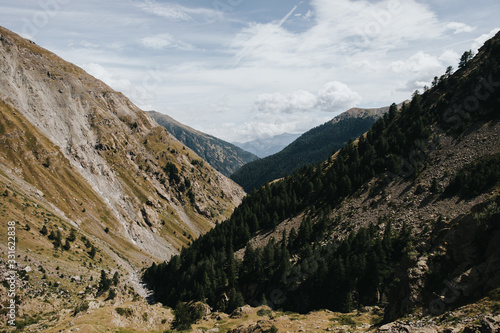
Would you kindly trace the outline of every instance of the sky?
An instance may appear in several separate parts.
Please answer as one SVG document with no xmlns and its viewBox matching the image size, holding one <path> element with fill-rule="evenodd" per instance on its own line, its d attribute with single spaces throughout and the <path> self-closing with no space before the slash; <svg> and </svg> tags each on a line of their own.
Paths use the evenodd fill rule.
<svg viewBox="0 0 500 333">
<path fill-rule="evenodd" d="M 448 66 L 456 68 L 462 53 L 470 49 L 475 51 L 499 30 L 500 0 L 494 0 L 298 0 L 63 0 L 0 0 L 0 25 L 20 34 L 84 69 L 116 90 L 122 92 L 143 110 L 156 110 L 194 128 L 231 142 L 242 142 L 269 137 L 283 133 L 302 133 L 329 120 L 351 107 L 381 107 L 407 100 L 414 91 L 430 85 L 433 78 L 442 75 Z"/>
</svg>

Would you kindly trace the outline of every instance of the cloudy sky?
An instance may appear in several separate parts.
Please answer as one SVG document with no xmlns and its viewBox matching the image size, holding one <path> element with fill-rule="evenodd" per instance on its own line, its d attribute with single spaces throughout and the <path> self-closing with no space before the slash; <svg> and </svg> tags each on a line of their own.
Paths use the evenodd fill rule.
<svg viewBox="0 0 500 333">
<path fill-rule="evenodd" d="M 115 89 L 124 93 L 144 110 L 157 110 L 195 128 L 229 141 L 244 141 L 284 133 L 301 133 L 332 118 L 351 107 L 378 107 L 405 100 L 416 90 L 430 84 L 434 76 L 440 76 L 450 64 L 456 69 L 461 54 L 468 49 L 476 49 L 499 29 L 500 0 L 355 0 L 170 0 L 0 0 L 0 25 L 10 29 L 80 66 Z"/>
</svg>

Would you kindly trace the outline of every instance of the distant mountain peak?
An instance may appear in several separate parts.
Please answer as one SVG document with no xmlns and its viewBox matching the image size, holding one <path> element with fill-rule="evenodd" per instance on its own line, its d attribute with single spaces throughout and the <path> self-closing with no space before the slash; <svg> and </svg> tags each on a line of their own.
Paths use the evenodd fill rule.
<svg viewBox="0 0 500 333">
<path fill-rule="evenodd" d="M 299 137 L 302 134 L 295 134 L 284 132 L 284 133 L 266 138 L 258 138 L 250 141 L 244 142 L 237 142 L 233 144 L 256 155 L 261 158 L 264 158 L 279 152 Z"/>
</svg>

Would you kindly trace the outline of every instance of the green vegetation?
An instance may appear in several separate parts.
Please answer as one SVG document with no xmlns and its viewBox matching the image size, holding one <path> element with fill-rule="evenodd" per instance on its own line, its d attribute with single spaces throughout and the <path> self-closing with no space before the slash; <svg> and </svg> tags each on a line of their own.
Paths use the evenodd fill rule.
<svg viewBox="0 0 500 333">
<path fill-rule="evenodd" d="M 488 293 L 489 298 L 494 301 L 500 301 L 500 288 L 496 288 Z"/>
<path fill-rule="evenodd" d="M 272 310 L 268 309 L 260 309 L 257 311 L 257 315 L 260 316 L 264 316 L 268 315 L 268 316 L 272 314 Z"/>
<path fill-rule="evenodd" d="M 472 51 L 473 50 L 469 50 L 464 52 L 460 59 L 459 65 L 459 69 L 464 68 L 471 59 L 473 58 L 474 54 Z"/>
<path fill-rule="evenodd" d="M 167 162 L 165 166 L 164 165 L 163 170 L 167 175 L 171 184 L 175 184 L 176 185 L 180 183 L 181 182 L 181 178 L 180 178 L 178 169 L 174 163 L 168 162 Z"/>
<path fill-rule="evenodd" d="M 347 325 L 352 327 L 356 327 L 356 321 L 350 316 L 346 315 L 342 315 L 338 320 L 339 324 L 343 325 Z"/>
<path fill-rule="evenodd" d="M 73 314 L 73 316 L 76 316 L 78 313 L 87 311 L 89 309 L 89 305 L 88 301 L 85 301 L 75 307 Z"/>
<path fill-rule="evenodd" d="M 300 137 L 280 152 L 271 156 L 246 164 L 231 175 L 232 179 L 244 188 L 247 193 L 250 193 L 253 189 L 261 186 L 270 181 L 281 178 L 304 166 L 314 164 L 325 160 L 335 151 L 346 145 L 350 139 L 354 139 L 367 131 L 376 120 L 375 116 L 365 118 L 347 118 L 335 123 L 330 121 L 307 132 Z"/>
<path fill-rule="evenodd" d="M 215 309 L 228 312 L 243 301 L 251 305 L 267 304 L 273 307 L 303 312 L 319 308 L 341 311 L 349 311 L 361 305 L 383 304 L 391 290 L 403 287 L 402 282 L 393 275 L 404 257 L 409 258 L 412 245 L 409 229 L 405 226 L 398 232 L 392 229 L 391 221 L 387 221 L 384 236 L 380 235 L 374 225 L 350 233 L 349 237 L 341 241 L 325 242 L 332 225 L 342 223 L 342 218 L 331 218 L 329 213 L 347 197 L 354 194 L 376 175 L 380 180 L 370 191 L 370 196 L 383 195 L 387 184 L 403 179 L 415 180 L 426 166 L 428 154 L 439 145 L 439 140 L 430 137 L 435 125 L 458 137 L 474 121 L 487 121 L 498 118 L 498 100 L 493 93 L 477 101 L 478 111 L 464 117 L 453 109 L 459 99 L 472 95 L 487 72 L 493 82 L 498 82 L 500 70 L 497 61 L 500 50 L 500 43 L 489 41 L 482 50 L 489 53 L 480 62 L 475 58 L 468 60 L 463 69 L 452 75 L 451 68 L 435 82 L 434 86 L 423 94 L 415 92 L 410 103 L 403 104 L 399 112 L 394 103 L 388 112 L 372 126 L 370 130 L 355 143 L 349 142 L 326 162 L 304 167 L 281 180 L 253 190 L 243 201 L 228 221 L 221 223 L 167 263 L 155 264 L 145 271 L 144 278 L 154 289 L 156 298 L 164 304 L 174 306 L 179 302 L 197 300 L 205 302 Z M 260 248 L 254 249 L 247 244 L 254 234 L 274 229 L 279 222 L 303 214 L 304 218 L 297 233 L 294 229 L 279 242 L 272 241 Z M 246 247 L 243 261 L 236 259 L 233 252 Z M 432 187 L 433 192 L 440 192 L 437 180 Z"/>
<path fill-rule="evenodd" d="M 97 252 L 97 250 L 95 246 L 93 245 L 90 246 L 91 248 L 89 252 L 89 256 L 93 259 L 94 259 Z"/>
<path fill-rule="evenodd" d="M 133 314 L 133 310 L 129 308 L 124 308 L 119 307 L 115 308 L 115 310 L 120 316 L 128 317 L 127 318 L 132 316 Z"/>
<path fill-rule="evenodd" d="M 177 330 L 187 330 L 191 329 L 191 325 L 195 323 L 202 318 L 203 312 L 200 304 L 179 302 L 175 308 L 174 312 L 175 316 L 174 320 L 171 326 Z"/>
<path fill-rule="evenodd" d="M 112 282 L 112 280 L 107 277 L 107 273 L 103 270 L 101 270 L 100 281 L 99 279 L 97 296 L 102 295 L 102 294 L 110 289 Z"/>
<path fill-rule="evenodd" d="M 472 198 L 486 192 L 495 186 L 500 183 L 500 154 L 494 154 L 486 157 L 467 165 L 454 176 L 446 190 L 448 194 L 458 194 L 463 198 Z"/>
</svg>

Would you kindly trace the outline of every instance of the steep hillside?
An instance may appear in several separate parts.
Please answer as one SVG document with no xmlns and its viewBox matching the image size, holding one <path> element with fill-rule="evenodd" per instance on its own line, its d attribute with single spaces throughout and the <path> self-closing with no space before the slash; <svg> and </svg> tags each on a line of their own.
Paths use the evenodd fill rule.
<svg viewBox="0 0 500 333">
<path fill-rule="evenodd" d="M 170 133 L 180 141 L 195 152 L 217 170 L 228 177 L 242 166 L 259 158 L 258 157 L 232 144 L 209 135 L 193 129 L 180 123 L 169 116 L 153 111 L 147 113 L 149 113 L 155 120 L 158 124 L 166 128 L 169 133 Z"/>
<path fill-rule="evenodd" d="M 500 240 L 500 117 L 500 33 L 484 45 L 477 56 L 461 66 L 454 75 L 449 71 L 438 79 L 434 87 L 421 95 L 416 91 L 411 101 L 398 111 L 395 104 L 366 134 L 343 148 L 324 162 L 304 168 L 281 180 L 260 188 L 244 199 L 229 221 L 218 226 L 170 261 L 150 267 L 143 276 L 153 286 L 158 299 L 172 307 L 180 301 L 200 300 L 219 310 L 230 312 L 245 303 L 257 306 L 264 303 L 276 309 L 304 312 L 319 309 L 347 312 L 367 306 L 383 306 L 387 323 L 406 316 L 403 320 L 380 327 L 387 332 L 413 331 L 422 328 L 436 330 L 490 327 L 486 332 L 495 332 L 499 325 L 500 250 L 497 245 Z M 459 310 L 468 305 L 471 312 Z"/>
<path fill-rule="evenodd" d="M 147 296 L 138 279 L 138 270 L 152 260 L 166 260 L 230 215 L 244 195 L 243 189 L 215 170 L 161 127 L 147 114 L 136 107 L 125 97 L 70 63 L 5 29 L 0 29 L 0 192 L 2 224 L 12 221 L 16 227 L 17 245 L 16 250 L 19 287 L 18 320 L 28 322 L 38 315 L 37 320 L 53 323 L 52 312 L 74 307 L 84 297 L 99 304 L 103 289 L 98 283 L 101 270 L 110 275 L 125 276 L 115 287 L 123 302 L 137 293 Z M 0 244 L 3 261 L 7 256 L 7 245 L 3 240 Z M 0 229 L 0 238 L 7 240 L 7 227 Z M 1 299 L 2 311 L 6 300 L 2 289 Z"/>
<path fill-rule="evenodd" d="M 248 194 L 254 189 L 261 186 L 270 181 L 281 178 L 299 168 L 306 165 L 313 164 L 323 161 L 331 155 L 333 151 L 337 150 L 344 146 L 349 140 L 353 139 L 366 132 L 375 121 L 388 111 L 389 107 L 376 109 L 361 109 L 355 108 L 347 111 L 336 117 L 332 120 L 305 133 L 281 151 L 275 154 L 259 160 L 246 164 L 231 175 L 232 179 L 243 187 Z"/>
</svg>

